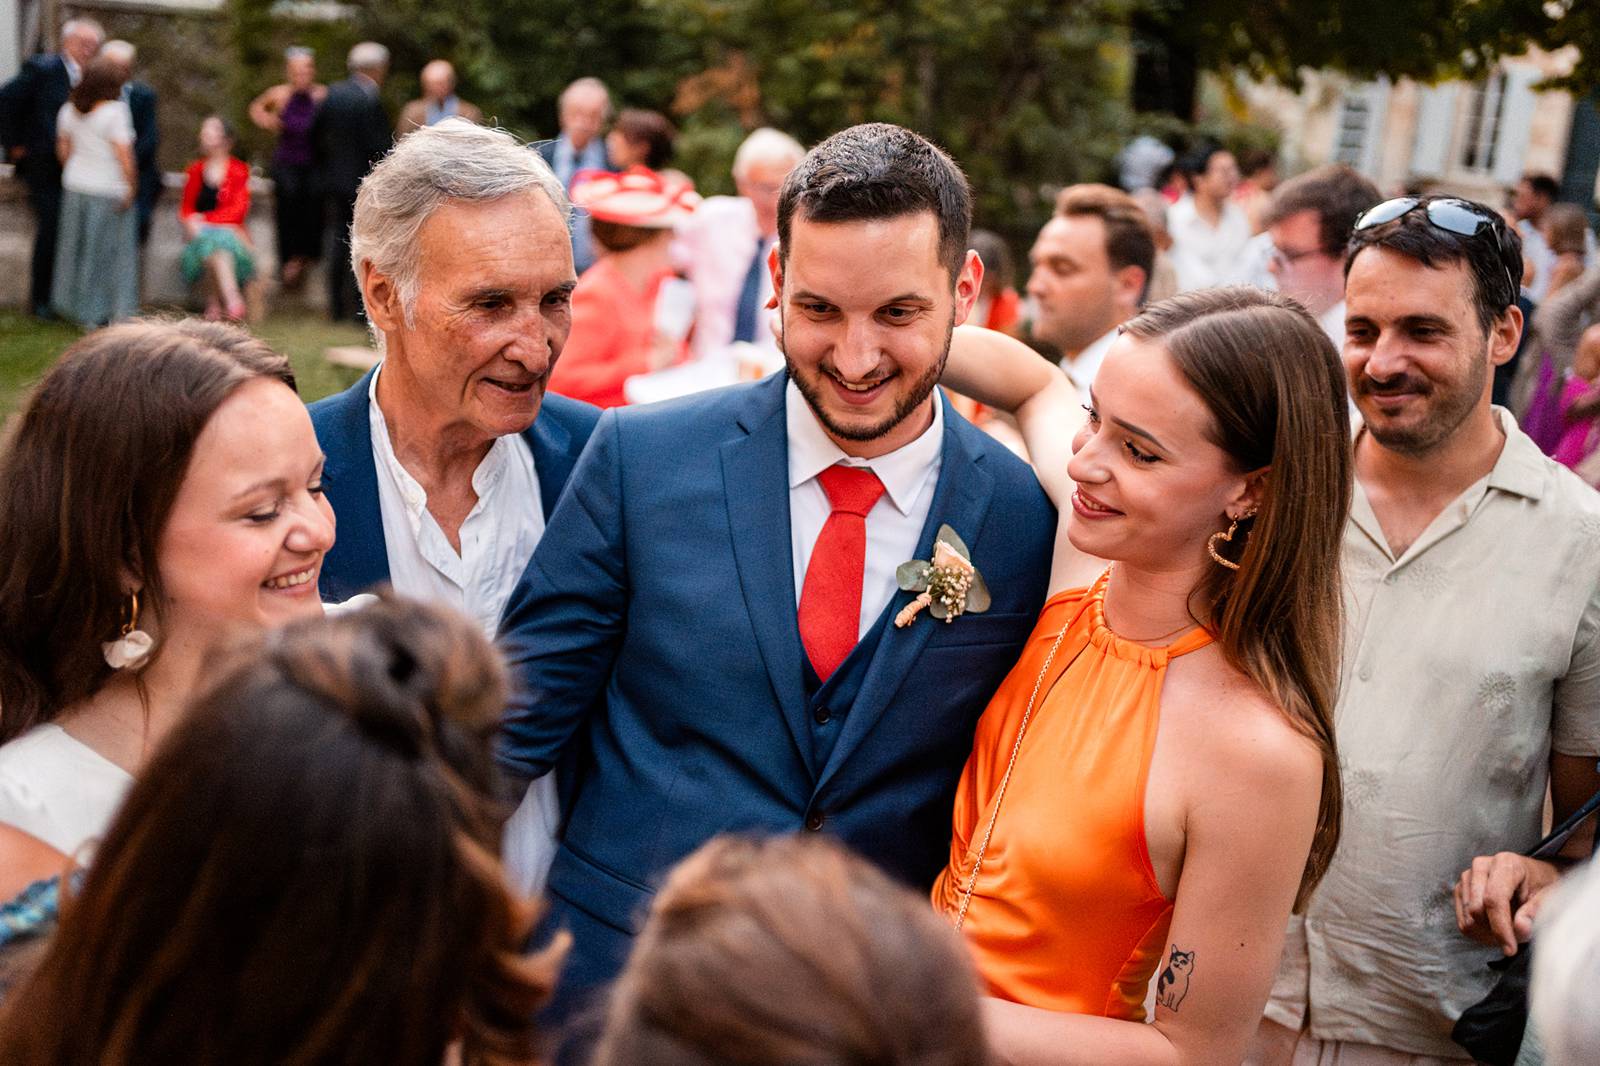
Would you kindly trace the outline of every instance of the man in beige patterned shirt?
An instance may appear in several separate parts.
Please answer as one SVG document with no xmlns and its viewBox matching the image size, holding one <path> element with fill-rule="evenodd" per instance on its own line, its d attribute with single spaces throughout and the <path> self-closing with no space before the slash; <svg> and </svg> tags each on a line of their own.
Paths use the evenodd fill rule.
<svg viewBox="0 0 1600 1066">
<path fill-rule="evenodd" d="M 1539 838 L 1547 788 L 1559 820 L 1600 786 L 1600 496 L 1545 456 L 1503 410 L 1490 405 L 1491 369 L 1512 357 L 1523 323 L 1514 301 L 1521 272 L 1520 243 L 1491 210 L 1462 200 L 1406 199 L 1379 204 L 1358 221 L 1346 263 L 1347 332 L 1343 355 L 1364 425 L 1354 441 L 1357 481 L 1343 559 L 1347 611 L 1341 695 L 1335 718 L 1345 794 L 1343 836 L 1334 863 L 1303 914 L 1292 919 L 1282 967 L 1249 1062 L 1253 1066 L 1352 1066 L 1444 1063 L 1471 1058 L 1448 1035 L 1457 1016 L 1494 984 L 1487 963 L 1513 944 L 1512 918 L 1528 899 L 1558 876 L 1558 867 L 1518 856 Z M 1593 835 L 1581 833 L 1572 857 L 1588 853 Z"/>
</svg>

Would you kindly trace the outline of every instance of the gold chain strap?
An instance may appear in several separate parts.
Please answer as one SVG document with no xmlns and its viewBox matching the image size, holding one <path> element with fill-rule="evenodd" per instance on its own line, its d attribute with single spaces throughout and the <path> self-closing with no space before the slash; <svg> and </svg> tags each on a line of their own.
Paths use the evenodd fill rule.
<svg viewBox="0 0 1600 1066">
<path fill-rule="evenodd" d="M 961 930 L 968 910 L 978 876 L 997 821 L 999 810 L 1020 751 L 1022 741 L 1046 676 L 1070 626 L 1070 621 L 1059 633 L 1052 646 L 1037 679 L 1020 724 L 1007 767 L 1000 784 L 989 821 L 975 859 L 973 869 L 965 887 L 954 926 L 957 931 Z"/>
</svg>

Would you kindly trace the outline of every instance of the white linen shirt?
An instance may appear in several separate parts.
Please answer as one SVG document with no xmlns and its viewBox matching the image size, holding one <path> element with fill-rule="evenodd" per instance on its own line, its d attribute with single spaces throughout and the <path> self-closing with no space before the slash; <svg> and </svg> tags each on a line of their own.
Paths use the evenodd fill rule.
<svg viewBox="0 0 1600 1066">
<path fill-rule="evenodd" d="M 476 621 L 492 641 L 497 633 L 500 617 L 546 526 L 533 453 L 519 433 L 497 438 L 472 477 L 478 500 L 459 530 L 461 551 L 458 555 L 426 506 L 426 492 L 395 456 L 376 392 L 381 366 L 369 386 L 369 421 L 391 585 L 401 594 L 452 607 Z M 504 860 L 509 880 L 527 896 L 539 896 L 555 853 L 559 810 L 553 773 L 531 781 L 522 801 L 504 829 Z"/>
<path fill-rule="evenodd" d="M 1063 357 L 1059 365 L 1078 393 L 1082 404 L 1092 406 L 1091 385 L 1110 347 L 1117 337 L 1120 326 L 1109 331 L 1080 352 L 1075 359 Z"/>
<path fill-rule="evenodd" d="M 872 469 L 886 489 L 866 518 L 866 546 L 858 640 L 873 626 L 898 589 L 895 573 L 899 565 L 914 558 L 922 530 L 928 516 L 941 467 L 944 419 L 942 398 L 935 391 L 933 424 L 915 440 L 890 453 L 869 460 L 847 456 L 825 432 L 805 399 L 791 380 L 785 390 L 791 534 L 797 607 L 814 544 L 833 509 L 817 477 L 821 472 L 837 464 Z"/>
<path fill-rule="evenodd" d="M 378 478 L 379 500 L 392 586 L 402 594 L 450 606 L 478 622 L 490 639 L 495 636 L 501 615 L 515 585 L 520 578 L 545 527 L 538 475 L 531 450 L 519 434 L 497 438 L 473 475 L 473 488 L 479 498 L 459 530 L 461 550 L 457 553 L 428 509 L 426 492 L 395 455 L 376 391 L 381 367 L 369 386 L 371 441 Z"/>
</svg>

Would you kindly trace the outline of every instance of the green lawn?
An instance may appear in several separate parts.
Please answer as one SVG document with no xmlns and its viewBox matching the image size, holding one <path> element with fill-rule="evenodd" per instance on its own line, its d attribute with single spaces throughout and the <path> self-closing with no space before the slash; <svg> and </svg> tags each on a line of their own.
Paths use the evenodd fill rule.
<svg viewBox="0 0 1600 1066">
<path fill-rule="evenodd" d="M 269 315 L 255 332 L 291 360 L 302 397 L 307 403 L 347 387 L 360 376 L 360 371 L 328 364 L 323 357 L 325 347 L 366 344 L 366 332 L 355 325 L 330 323 L 318 316 L 281 314 Z M 22 406 L 29 389 L 82 330 L 59 323 L 43 323 L 20 311 L 0 309 L 0 423 Z"/>
</svg>

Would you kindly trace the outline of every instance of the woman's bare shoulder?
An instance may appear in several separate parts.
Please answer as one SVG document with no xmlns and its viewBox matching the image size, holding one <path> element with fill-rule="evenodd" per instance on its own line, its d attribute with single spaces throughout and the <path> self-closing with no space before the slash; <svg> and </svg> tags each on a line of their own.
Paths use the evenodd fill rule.
<svg viewBox="0 0 1600 1066">
<path fill-rule="evenodd" d="M 1181 668 L 1170 671 L 1162 711 L 1188 724 L 1185 735 L 1220 775 L 1262 786 L 1292 787 L 1299 782 L 1321 781 L 1322 756 L 1315 742 L 1297 727 L 1281 704 L 1257 682 L 1227 662 L 1215 644 L 1187 657 Z"/>
</svg>

